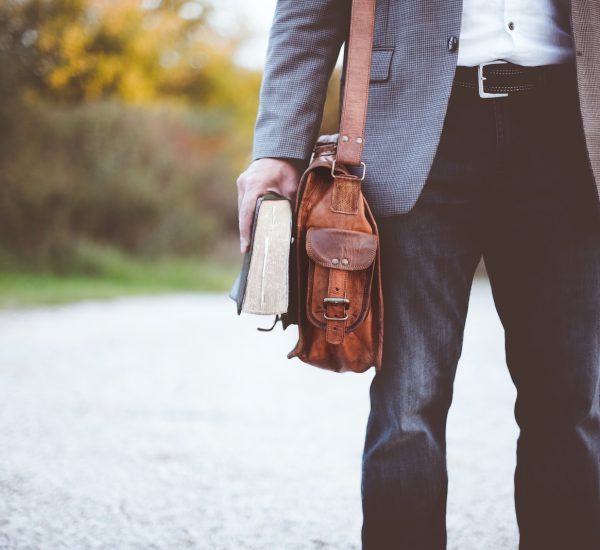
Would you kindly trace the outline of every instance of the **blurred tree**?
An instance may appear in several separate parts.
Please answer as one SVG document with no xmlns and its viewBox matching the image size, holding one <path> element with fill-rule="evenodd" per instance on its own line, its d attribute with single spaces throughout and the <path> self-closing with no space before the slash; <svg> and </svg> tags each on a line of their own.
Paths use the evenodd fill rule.
<svg viewBox="0 0 600 550">
<path fill-rule="evenodd" d="M 81 242 L 106 244 L 137 255 L 177 254 L 192 255 L 209 253 L 221 239 L 237 235 L 236 177 L 248 160 L 261 74 L 236 65 L 235 54 L 247 35 L 243 25 L 231 20 L 229 29 L 217 27 L 211 17 L 213 0 L 0 0 L 0 254 L 33 266 L 69 270 Z M 323 132 L 337 131 L 339 74 L 333 76 L 324 115 Z"/>
<path fill-rule="evenodd" d="M 46 0 L 4 0 L 0 8 L 0 47 L 2 94 L 7 95 L 25 95 L 29 98 L 42 98 L 71 103 L 113 97 L 129 102 L 143 102 L 163 98 L 231 109 L 244 113 L 254 110 L 260 75 L 238 67 L 233 60 L 233 54 L 247 34 L 242 27 L 234 29 L 225 37 L 211 27 L 209 17 L 212 9 L 207 0 Z"/>
</svg>

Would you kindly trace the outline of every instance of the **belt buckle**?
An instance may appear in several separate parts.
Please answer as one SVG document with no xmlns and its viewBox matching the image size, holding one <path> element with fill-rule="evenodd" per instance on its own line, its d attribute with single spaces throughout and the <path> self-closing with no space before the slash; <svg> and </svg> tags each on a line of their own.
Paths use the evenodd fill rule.
<svg viewBox="0 0 600 550">
<path fill-rule="evenodd" d="M 478 64 L 478 84 L 479 96 L 482 98 L 487 98 L 506 97 L 510 94 L 506 93 L 490 93 L 484 91 L 484 81 L 486 78 L 483 74 L 483 67 L 488 65 L 497 64 L 505 64 L 509 62 L 502 60 L 496 60 L 494 61 L 486 62 Z"/>
</svg>

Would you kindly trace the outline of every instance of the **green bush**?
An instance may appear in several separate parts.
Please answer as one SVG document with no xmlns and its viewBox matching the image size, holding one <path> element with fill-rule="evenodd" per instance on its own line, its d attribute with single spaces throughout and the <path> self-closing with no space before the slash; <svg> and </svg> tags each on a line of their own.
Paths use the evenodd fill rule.
<svg viewBox="0 0 600 550">
<path fill-rule="evenodd" d="M 164 255 L 206 256 L 221 238 L 234 235 L 237 230 L 237 208 L 235 178 L 244 163 L 248 147 L 244 139 L 235 139 L 235 122 L 227 113 L 174 106 L 131 106 L 118 103 L 104 102 L 70 107 L 15 108 L 1 117 L 7 119 L 0 141 L 0 246 L 6 256 L 33 267 L 44 266 L 59 271 L 74 269 L 73 260 L 82 241 L 104 244 L 138 256 L 153 257 Z"/>
</svg>

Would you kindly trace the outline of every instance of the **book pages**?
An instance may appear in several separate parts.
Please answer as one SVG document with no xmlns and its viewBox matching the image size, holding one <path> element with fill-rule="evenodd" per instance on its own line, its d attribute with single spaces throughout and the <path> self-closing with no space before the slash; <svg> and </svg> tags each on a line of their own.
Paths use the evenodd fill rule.
<svg viewBox="0 0 600 550">
<path fill-rule="evenodd" d="M 289 201 L 284 200 L 261 201 L 255 224 L 250 265 L 248 273 L 246 289 L 242 310 L 247 313 L 271 315 L 285 313 L 288 307 L 289 285 L 289 262 L 292 222 L 292 213 Z"/>
</svg>

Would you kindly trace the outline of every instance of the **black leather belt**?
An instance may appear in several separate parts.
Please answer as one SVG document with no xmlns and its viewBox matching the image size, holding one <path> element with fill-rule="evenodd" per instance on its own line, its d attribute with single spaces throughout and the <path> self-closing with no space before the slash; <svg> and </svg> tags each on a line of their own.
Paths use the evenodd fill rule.
<svg viewBox="0 0 600 550">
<path fill-rule="evenodd" d="M 506 97 L 510 94 L 536 90 L 549 86 L 554 86 L 558 82 L 563 82 L 566 75 L 575 73 L 575 62 L 569 62 L 561 64 L 552 64 L 536 66 L 524 66 L 501 60 L 497 60 L 480 64 L 475 66 L 457 66 L 454 81 L 454 85 L 478 90 L 480 98 Z"/>
</svg>

